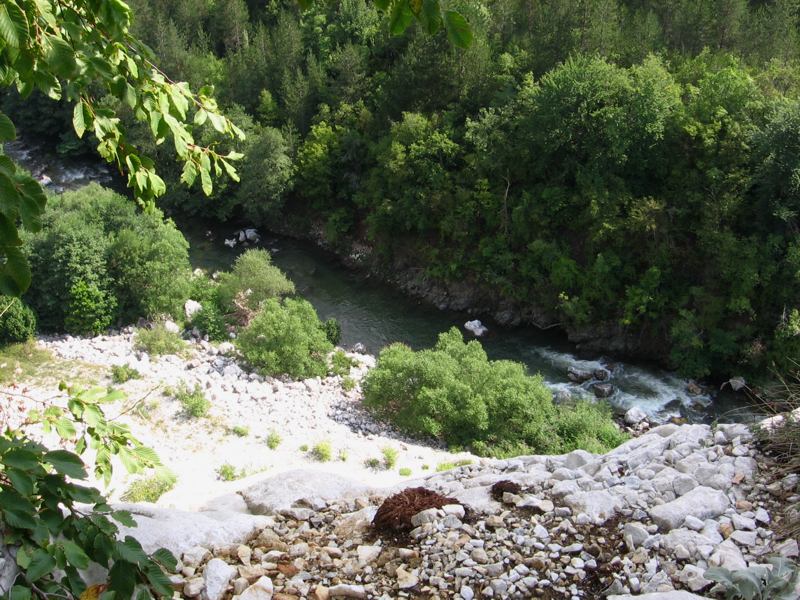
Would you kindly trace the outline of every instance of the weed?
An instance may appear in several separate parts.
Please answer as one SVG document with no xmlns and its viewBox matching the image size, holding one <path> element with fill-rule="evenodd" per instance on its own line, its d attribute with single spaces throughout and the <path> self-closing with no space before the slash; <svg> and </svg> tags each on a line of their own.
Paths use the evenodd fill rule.
<svg viewBox="0 0 800 600">
<path fill-rule="evenodd" d="M 237 425 L 231 428 L 231 433 L 239 437 L 247 437 L 249 434 L 249 427 L 240 425 Z"/>
<path fill-rule="evenodd" d="M 398 457 L 398 451 L 391 447 L 384 447 L 381 451 L 383 456 L 383 460 L 384 468 L 388 470 L 392 469 L 396 466 Z"/>
<path fill-rule="evenodd" d="M 344 449 L 340 449 L 337 456 L 339 461 L 344 462 L 346 462 L 348 458 L 348 454 L 346 450 Z"/>
<path fill-rule="evenodd" d="M 281 444 L 282 440 L 281 436 L 277 432 L 273 430 L 268 435 L 266 439 L 267 446 L 272 450 L 274 450 Z"/>
<path fill-rule="evenodd" d="M 141 375 L 139 371 L 127 364 L 123 365 L 113 365 L 111 371 L 111 378 L 113 383 L 117 384 L 121 384 L 133 379 L 140 379 Z"/>
<path fill-rule="evenodd" d="M 183 382 L 175 393 L 175 397 L 181 404 L 188 415 L 195 418 L 203 417 L 207 416 L 209 410 L 211 405 L 210 401 L 206 398 L 199 384 L 196 384 L 193 390 L 189 390 L 188 386 Z"/>
<path fill-rule="evenodd" d="M 218 478 L 224 481 L 234 481 L 247 475 L 244 469 L 238 469 L 230 463 L 223 463 L 217 470 Z"/>
<path fill-rule="evenodd" d="M 299 448 L 300 451 L 303 452 L 307 452 L 309 451 L 309 447 L 308 444 L 302 444 Z"/>
<path fill-rule="evenodd" d="M 369 458 L 364 461 L 364 466 L 370 469 L 377 470 L 381 468 L 382 464 L 381 460 L 373 457 L 374 458 Z"/>
<path fill-rule="evenodd" d="M 330 372 L 334 375 L 338 375 L 342 377 L 349 376 L 350 368 L 358 364 L 354 360 L 347 356 L 345 352 L 341 350 L 336 350 L 331 356 L 331 363 Z"/>
<path fill-rule="evenodd" d="M 404 477 L 408 477 L 412 474 L 412 470 L 409 468 L 405 467 L 399 469 L 399 475 Z"/>
<path fill-rule="evenodd" d="M 169 354 L 178 354 L 182 353 L 186 346 L 179 334 L 167 330 L 164 324 L 159 323 L 149 329 L 145 328 L 139 328 L 136 333 L 135 340 L 135 347 L 150 354 L 155 356 Z"/>
<path fill-rule="evenodd" d="M 321 462 L 329 462 L 332 457 L 332 450 L 330 442 L 326 441 L 322 441 L 315 445 L 312 450 L 312 454 L 315 459 Z"/>
<path fill-rule="evenodd" d="M 345 376 L 342 380 L 342 389 L 347 392 L 351 391 L 356 388 L 357 383 L 353 378 L 349 376 Z"/>
<path fill-rule="evenodd" d="M 161 470 L 152 476 L 139 478 L 133 481 L 121 497 L 122 500 L 128 502 L 155 502 L 165 493 L 173 489 L 177 481 L 177 476 L 173 473 L 167 470 Z"/>
</svg>

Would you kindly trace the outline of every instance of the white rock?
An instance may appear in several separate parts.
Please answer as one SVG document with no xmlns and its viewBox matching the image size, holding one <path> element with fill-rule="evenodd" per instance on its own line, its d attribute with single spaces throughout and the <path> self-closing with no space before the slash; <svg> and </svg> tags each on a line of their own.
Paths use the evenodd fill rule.
<svg viewBox="0 0 800 600">
<path fill-rule="evenodd" d="M 262 576 L 254 583 L 245 589 L 240 596 L 240 600 L 269 600 L 273 597 L 274 589 L 272 580 L 266 576 Z"/>
<path fill-rule="evenodd" d="M 604 522 L 615 515 L 618 510 L 622 507 L 622 503 L 618 497 L 606 491 L 599 490 L 597 491 L 579 492 L 567 495 L 564 499 L 564 503 L 574 511 L 584 513 L 591 517 L 595 523 L 599 524 Z"/>
<path fill-rule="evenodd" d="M 623 538 L 631 551 L 640 546 L 643 545 L 650 535 L 646 529 L 641 525 L 637 523 L 626 523 L 623 530 Z"/>
<path fill-rule="evenodd" d="M 402 565 L 396 569 L 396 576 L 399 589 L 409 589 L 414 587 L 419 584 L 419 579 L 416 574 L 416 570 L 412 571 L 406 571 Z"/>
<path fill-rule="evenodd" d="M 717 566 L 732 570 L 743 569 L 747 567 L 747 564 L 743 557 L 741 552 L 732 540 L 726 540 L 718 545 L 716 549 L 709 559 L 709 564 L 713 566 Z"/>
<path fill-rule="evenodd" d="M 199 596 L 202 592 L 204 588 L 205 584 L 203 577 L 195 577 L 187 580 L 184 584 L 183 591 L 183 595 L 186 597 L 193 598 Z"/>
<path fill-rule="evenodd" d="M 635 425 L 647 419 L 647 415 L 642 409 L 637 406 L 633 406 L 625 413 L 624 418 L 626 424 L 631 425 Z"/>
<path fill-rule="evenodd" d="M 488 328 L 485 327 L 480 320 L 471 320 L 473 321 L 468 321 L 464 324 L 464 328 L 472 333 L 477 337 L 481 336 L 488 332 Z"/>
<path fill-rule="evenodd" d="M 198 302 L 189 298 L 184 305 L 184 312 L 187 319 L 191 320 L 193 316 L 202 310 L 202 305 Z"/>
<path fill-rule="evenodd" d="M 174 322 L 170 320 L 166 320 L 163 324 L 165 330 L 170 333 L 179 334 L 181 330 L 179 326 Z"/>
<path fill-rule="evenodd" d="M 680 573 L 679 576 L 679 580 L 687 586 L 691 591 L 696 592 L 701 590 L 710 585 L 712 582 L 704 577 L 705 570 L 693 565 L 686 565 Z"/>
<path fill-rule="evenodd" d="M 796 558 L 800 553 L 800 549 L 797 540 L 793 539 L 788 539 L 775 546 L 775 551 L 781 555 L 788 558 Z"/>
<path fill-rule="evenodd" d="M 183 553 L 182 560 L 183 565 L 187 567 L 197 567 L 206 560 L 211 558 L 211 552 L 207 548 L 200 546 L 196 546 L 187 550 Z"/>
<path fill-rule="evenodd" d="M 357 552 L 359 565 L 363 567 L 377 560 L 382 550 L 382 546 L 358 545 Z"/>
<path fill-rule="evenodd" d="M 338 584 L 329 588 L 329 594 L 331 597 L 340 596 L 351 598 L 363 599 L 367 598 L 367 594 L 363 585 Z"/>
<path fill-rule="evenodd" d="M 228 585 L 237 574 L 237 569 L 226 563 L 221 559 L 217 558 L 213 558 L 207 564 L 203 573 L 203 577 L 205 584 L 203 595 L 204 600 L 221 600 L 225 593 Z"/>
<path fill-rule="evenodd" d="M 701 519 L 714 518 L 722 514 L 730 505 L 729 499 L 723 492 L 703 486 L 699 486 L 673 501 L 651 508 L 649 514 L 663 532 L 678 528 L 685 521 L 687 514 Z"/>
<path fill-rule="evenodd" d="M 450 504 L 442 506 L 442 509 L 446 515 L 453 515 L 460 519 L 463 519 L 465 515 L 465 510 L 463 506 L 459 504 Z"/>
<path fill-rule="evenodd" d="M 607 600 L 706 600 L 706 598 L 686 591 L 672 591 L 668 592 L 659 592 L 636 595 L 631 595 L 627 594 L 621 595 L 611 595 L 607 597 Z"/>
</svg>

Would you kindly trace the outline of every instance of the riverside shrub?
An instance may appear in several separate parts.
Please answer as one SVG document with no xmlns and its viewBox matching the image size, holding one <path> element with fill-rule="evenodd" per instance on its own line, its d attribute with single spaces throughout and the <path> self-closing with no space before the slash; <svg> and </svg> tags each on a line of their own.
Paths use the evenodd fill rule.
<svg viewBox="0 0 800 600">
<path fill-rule="evenodd" d="M 280 301 L 272 297 L 264 302 L 260 310 L 252 320 L 249 325 L 241 330 L 236 342 L 245 360 L 262 374 L 271 376 L 287 374 L 295 378 L 303 378 L 319 376 L 323 377 L 328 373 L 327 354 L 334 348 L 326 336 L 316 312 L 311 304 L 305 300 L 288 298 Z"/>
<path fill-rule="evenodd" d="M 30 339 L 34 336 L 36 328 L 36 317 L 32 310 L 20 300 L 16 298 L 5 296 L 0 296 L 0 344 L 6 344 L 24 342 Z"/>
<path fill-rule="evenodd" d="M 231 271 L 220 276 L 220 281 L 218 292 L 219 303 L 224 312 L 228 312 L 234 309 L 234 300 L 238 295 L 243 294 L 248 308 L 254 311 L 266 300 L 293 294 L 295 290 L 294 284 L 285 276 L 281 270 L 272 264 L 270 253 L 262 249 L 249 249 L 237 258 Z"/>
<path fill-rule="evenodd" d="M 510 361 L 490 361 L 480 343 L 475 340 L 465 343 L 459 330 L 453 329 L 441 334 L 434 349 L 415 351 L 402 344 L 394 344 L 382 350 L 375 368 L 368 373 L 363 384 L 366 405 L 412 435 L 440 438 L 452 446 L 469 447 L 482 455 L 505 455 L 528 453 L 559 453 L 581 447 L 596 451 L 607 450 L 625 439 L 620 432 L 615 436 L 609 433 L 617 428 L 604 410 L 585 403 L 574 409 L 555 407 L 551 394 L 540 375 L 529 376 L 522 364 Z"/>
</svg>

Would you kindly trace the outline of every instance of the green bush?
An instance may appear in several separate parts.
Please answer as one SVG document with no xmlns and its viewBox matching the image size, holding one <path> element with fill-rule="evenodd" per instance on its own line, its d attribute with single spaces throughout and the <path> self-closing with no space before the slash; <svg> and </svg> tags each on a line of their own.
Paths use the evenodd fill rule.
<svg viewBox="0 0 800 600">
<path fill-rule="evenodd" d="M 67 311 L 65 316 L 64 325 L 67 332 L 78 335 L 98 335 L 110 326 L 116 311 L 116 299 L 106 291 L 100 288 L 95 284 L 79 279 L 72 286 L 69 291 Z"/>
<path fill-rule="evenodd" d="M 282 440 L 281 435 L 274 431 L 271 431 L 268 435 L 266 441 L 267 445 L 271 450 L 275 450 L 281 444 Z"/>
<path fill-rule="evenodd" d="M 407 477 L 411 475 L 413 471 L 409 468 L 405 467 L 399 469 L 399 475 L 403 477 Z"/>
<path fill-rule="evenodd" d="M 231 428 L 231 433 L 239 437 L 247 437 L 249 434 L 249 427 L 240 425 L 237 425 Z"/>
<path fill-rule="evenodd" d="M 36 317 L 32 310 L 25 304 L 20 299 L 6 296 L 0 296 L 0 344 L 21 343 L 33 338 L 36 328 Z"/>
<path fill-rule="evenodd" d="M 326 441 L 322 441 L 315 445 L 312 449 L 311 453 L 315 459 L 321 462 L 329 462 L 332 458 L 333 454 L 332 449 L 330 442 Z"/>
<path fill-rule="evenodd" d="M 262 303 L 267 300 L 293 294 L 295 290 L 294 284 L 276 267 L 272 264 L 270 254 L 264 249 L 249 249 L 237 258 L 231 272 L 222 274 L 219 281 L 218 295 L 220 307 L 226 312 L 231 312 L 235 309 L 234 300 L 240 294 L 244 295 L 247 307 L 252 311 L 258 310 Z"/>
<path fill-rule="evenodd" d="M 345 352 L 341 350 L 336 350 L 331 356 L 331 368 L 330 370 L 333 375 L 344 377 L 348 376 L 350 372 L 350 368 L 356 365 L 356 361 L 347 356 Z"/>
<path fill-rule="evenodd" d="M 181 383 L 178 389 L 175 393 L 175 397 L 181 404 L 188 415 L 195 418 L 206 417 L 211 406 L 210 402 L 206 397 L 198 383 L 191 391 L 185 383 Z"/>
<path fill-rule="evenodd" d="M 335 346 L 339 344 L 341 339 L 341 326 L 338 320 L 334 318 L 330 318 L 323 322 L 322 326 L 328 340 L 331 344 Z"/>
<path fill-rule="evenodd" d="M 177 476 L 172 472 L 165 470 L 161 470 L 152 476 L 139 478 L 132 482 L 120 498 L 127 502 L 155 502 L 165 493 L 173 489 L 177 481 Z"/>
<path fill-rule="evenodd" d="M 238 469 L 233 465 L 229 463 L 225 463 L 217 469 L 218 478 L 224 481 L 233 481 L 246 476 L 244 469 Z"/>
<path fill-rule="evenodd" d="M 228 339 L 227 325 L 221 313 L 216 305 L 208 300 L 201 303 L 202 309 L 194 315 L 191 322 L 191 326 L 196 328 L 200 331 L 202 335 L 207 335 L 210 341 L 223 341 Z"/>
<path fill-rule="evenodd" d="M 388 470 L 392 469 L 396 466 L 398 457 L 398 451 L 391 447 L 384 447 L 381 451 L 383 456 L 384 468 Z"/>
<path fill-rule="evenodd" d="M 509 361 L 489 361 L 480 343 L 475 340 L 465 343 L 459 330 L 453 328 L 448 332 L 442 333 L 434 349 L 415 352 L 403 344 L 394 344 L 382 350 L 375 369 L 369 372 L 363 383 L 366 405 L 410 434 L 444 439 L 450 446 L 469 447 L 480 454 L 505 455 L 529 453 L 559 453 L 582 447 L 595 451 L 611 448 L 625 439 L 606 413 L 590 405 L 580 405 L 572 409 L 555 407 L 550 392 L 539 375 L 528 376 L 522 364 Z"/>
<path fill-rule="evenodd" d="M 136 333 L 135 338 L 135 347 L 154 356 L 169 354 L 180 354 L 186 347 L 185 343 L 179 334 L 168 331 L 163 323 L 157 323 L 151 328 L 139 328 Z"/>
<path fill-rule="evenodd" d="M 111 377 L 114 384 L 121 384 L 133 379 L 138 379 L 142 377 L 139 371 L 127 365 L 113 365 L 111 371 Z"/>
<path fill-rule="evenodd" d="M 271 299 L 265 301 L 261 309 L 249 325 L 240 332 L 236 342 L 245 360 L 262 374 L 272 376 L 287 374 L 295 378 L 304 378 L 327 375 L 326 354 L 331 351 L 332 346 L 325 336 L 316 313 L 311 304 L 304 300 L 287 298 L 282 301 Z"/>
</svg>

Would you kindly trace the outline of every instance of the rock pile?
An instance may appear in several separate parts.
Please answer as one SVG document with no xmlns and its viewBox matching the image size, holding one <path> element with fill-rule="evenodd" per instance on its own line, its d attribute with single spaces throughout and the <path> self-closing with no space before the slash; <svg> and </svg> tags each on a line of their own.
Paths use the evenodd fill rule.
<svg viewBox="0 0 800 600">
<path fill-rule="evenodd" d="M 245 544 L 193 549 L 182 556 L 182 572 L 174 581 L 185 596 L 219 600 L 227 597 L 293 599 L 426 597 L 431 598 L 600 598 L 610 594 L 664 593 L 685 590 L 674 598 L 691 598 L 712 586 L 703 574 L 711 565 L 735 569 L 761 563 L 773 552 L 796 558 L 799 549 L 795 540 L 777 542 L 769 526 L 779 498 L 799 494 L 796 476 L 766 486 L 762 481 L 765 474 L 746 426 L 662 425 L 601 457 L 579 450 L 563 456 L 529 456 L 463 468 L 430 477 L 423 484 L 457 502 L 422 511 L 412 518 L 413 528 L 406 537 L 379 537 L 370 524 L 382 500 L 393 491 L 341 500 L 299 499 L 294 505 L 305 510 L 282 509 L 269 517 L 272 522 Z M 492 487 L 499 481 L 518 483 L 518 493 L 504 492 L 500 501 L 492 499 Z"/>
</svg>

